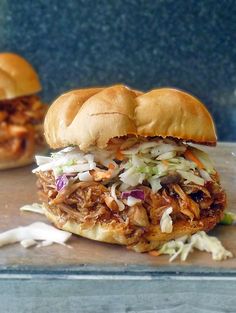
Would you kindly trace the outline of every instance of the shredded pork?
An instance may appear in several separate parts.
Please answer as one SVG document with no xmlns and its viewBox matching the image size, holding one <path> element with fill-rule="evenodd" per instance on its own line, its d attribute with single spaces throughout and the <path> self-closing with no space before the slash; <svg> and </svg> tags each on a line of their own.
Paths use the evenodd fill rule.
<svg viewBox="0 0 236 313">
<path fill-rule="evenodd" d="M 166 238 L 166 229 L 170 239 L 174 238 L 176 230 L 175 225 L 188 225 L 190 233 L 198 229 L 211 230 L 222 217 L 225 206 L 225 194 L 220 185 L 218 176 L 207 154 L 184 143 L 178 142 L 172 139 L 123 137 L 125 138 L 115 138 L 109 142 L 107 149 L 92 148 L 87 152 L 82 151 L 77 147 L 69 147 L 54 153 L 48 158 L 37 156 L 37 168 L 33 171 L 38 177 L 38 186 L 41 200 L 50 212 L 57 217 L 57 225 L 60 229 L 68 221 L 73 221 L 82 227 L 89 228 L 97 224 L 113 225 L 117 229 L 122 229 L 122 233 L 125 237 L 124 243 L 138 251 L 146 251 L 152 249 L 158 232 Z M 165 222 L 163 227 L 163 216 L 166 216 Z M 196 153 L 200 155 L 198 160 Z M 155 228 L 155 233 L 151 231 Z"/>
<path fill-rule="evenodd" d="M 40 198 L 51 211 L 60 217 L 62 224 L 68 220 L 72 220 L 87 225 L 94 225 L 97 221 L 107 223 L 114 222 L 123 223 L 127 228 L 127 236 L 134 236 L 136 241 L 148 229 L 149 225 L 159 225 L 162 216 L 164 212 L 168 207 L 172 207 L 172 212 L 171 216 L 173 220 L 191 220 L 189 221 L 200 220 L 202 217 L 213 216 L 216 210 L 223 212 L 225 205 L 225 194 L 217 182 L 208 182 L 204 187 L 192 184 L 188 186 L 174 183 L 166 184 L 157 193 L 153 193 L 149 186 L 140 185 L 136 187 L 144 191 L 145 198 L 142 202 L 130 207 L 126 205 L 124 211 L 119 211 L 116 204 L 110 194 L 110 187 L 97 182 L 75 182 L 70 184 L 60 192 L 56 191 L 55 179 L 52 171 L 37 172 L 39 193 Z M 121 200 L 121 191 L 116 191 L 117 198 Z"/>
<path fill-rule="evenodd" d="M 26 152 L 29 155 L 33 155 L 35 144 L 38 146 L 44 145 L 42 126 L 42 122 L 46 111 L 46 106 L 42 104 L 37 96 L 33 95 L 34 96 L 27 96 L 9 100 L 1 100 L 0 103 L 0 160 L 13 159 L 17 159 Z"/>
</svg>

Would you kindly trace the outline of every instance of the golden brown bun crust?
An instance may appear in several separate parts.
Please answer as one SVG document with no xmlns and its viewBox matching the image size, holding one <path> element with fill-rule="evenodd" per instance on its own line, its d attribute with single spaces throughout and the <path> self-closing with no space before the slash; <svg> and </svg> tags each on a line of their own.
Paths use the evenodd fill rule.
<svg viewBox="0 0 236 313">
<path fill-rule="evenodd" d="M 138 97 L 137 102 L 138 104 L 136 114 L 137 126 L 139 135 L 144 136 L 156 136 L 167 137 L 169 136 L 188 141 L 192 141 L 198 143 L 215 144 L 217 140 L 214 123 L 210 114 L 202 103 L 197 99 L 191 95 L 179 90 L 168 88 L 163 88 L 151 91 Z M 153 116 L 157 116 L 156 120 Z"/>
<path fill-rule="evenodd" d="M 210 114 L 202 103 L 192 96 L 186 93 L 175 89 L 167 88 L 157 89 L 144 94 L 130 89 L 122 85 L 111 86 L 113 87 L 75 90 L 61 96 L 53 103 L 49 110 L 45 120 L 45 136 L 48 143 L 52 148 L 61 148 L 70 145 L 75 145 L 79 146 L 81 150 L 86 150 L 93 145 L 99 148 L 105 148 L 110 138 L 119 137 L 132 134 L 138 136 L 151 136 L 172 137 L 188 141 L 205 144 L 210 144 L 214 145 L 216 142 L 216 135 L 213 121 Z"/>
<path fill-rule="evenodd" d="M 9 99 L 32 94 L 39 92 L 41 89 L 41 85 L 37 74 L 34 69 L 25 59 L 18 55 L 13 53 L 0 53 L 0 100 Z"/>
<path fill-rule="evenodd" d="M 0 162 L 0 170 L 4 170 L 9 169 L 22 167 L 34 163 L 34 159 L 31 155 L 31 157 L 23 157 L 18 160 L 13 160 L 2 162 Z"/>
<path fill-rule="evenodd" d="M 159 225 L 151 226 L 148 232 L 142 236 L 138 242 L 134 242 L 134 238 L 125 236 L 124 227 L 120 223 L 115 224 L 97 223 L 94 226 L 86 227 L 81 224 L 71 221 L 61 224 L 60 217 L 55 215 L 45 207 L 44 208 L 45 216 L 57 227 L 61 229 L 89 239 L 108 243 L 124 245 L 128 246 L 137 252 L 143 252 L 150 251 L 159 247 L 164 243 L 173 239 L 179 238 L 185 235 L 191 235 L 199 231 L 209 231 L 221 220 L 223 211 L 217 211 L 215 215 L 211 217 L 207 217 L 203 218 L 199 221 L 193 221 L 191 225 L 189 221 L 176 221 L 173 225 L 173 229 L 172 233 L 162 233 Z"/>
<path fill-rule="evenodd" d="M 28 154 L 26 150 L 26 153 L 18 159 L 17 160 L 13 159 L 14 160 L 1 161 L 0 164 L 0 170 L 4 170 L 8 169 L 17 168 L 29 165 L 35 163 L 35 150 L 32 154 Z M 42 147 L 38 148 L 36 146 L 36 154 L 38 154 L 43 155 L 47 153 L 48 149 L 44 147 L 43 149 Z"/>
</svg>

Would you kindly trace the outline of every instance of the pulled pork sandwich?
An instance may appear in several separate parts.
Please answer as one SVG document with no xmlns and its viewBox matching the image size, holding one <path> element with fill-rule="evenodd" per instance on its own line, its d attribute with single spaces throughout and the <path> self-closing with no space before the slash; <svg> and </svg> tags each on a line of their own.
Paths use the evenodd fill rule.
<svg viewBox="0 0 236 313">
<path fill-rule="evenodd" d="M 186 235 L 191 235 L 201 230 L 209 231 L 221 220 L 226 203 L 225 194 L 220 185 L 218 175 L 206 153 L 188 143 L 216 145 L 215 129 L 211 116 L 203 104 L 191 95 L 175 89 L 163 88 L 144 93 L 131 90 L 120 84 L 107 88 L 99 88 L 75 90 L 62 95 L 50 107 L 45 120 L 45 134 L 47 142 L 52 148 L 61 149 L 48 157 L 36 156 L 38 167 L 34 171 L 38 177 L 39 194 L 44 206 L 46 216 L 59 228 L 94 240 L 125 245 L 139 252 L 153 250 L 168 241 Z"/>
<path fill-rule="evenodd" d="M 45 146 L 42 123 L 47 107 L 43 105 L 36 93 L 42 89 L 37 74 L 30 64 L 24 58 L 12 53 L 0 53 L 0 169 L 10 168 L 22 166 L 32 163 L 34 159 L 35 152 L 43 150 Z"/>
</svg>

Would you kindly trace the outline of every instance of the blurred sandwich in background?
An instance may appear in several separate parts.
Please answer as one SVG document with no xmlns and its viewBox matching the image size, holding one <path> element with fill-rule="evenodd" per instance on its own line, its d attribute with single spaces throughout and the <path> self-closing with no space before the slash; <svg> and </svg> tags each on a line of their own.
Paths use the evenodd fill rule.
<svg viewBox="0 0 236 313">
<path fill-rule="evenodd" d="M 42 123 L 48 106 L 43 104 L 37 94 L 41 89 L 41 85 L 37 74 L 33 67 L 22 57 L 13 53 L 0 53 L 0 169 L 5 169 L 23 166 L 33 162 L 35 153 L 42 152 L 45 148 Z"/>
</svg>

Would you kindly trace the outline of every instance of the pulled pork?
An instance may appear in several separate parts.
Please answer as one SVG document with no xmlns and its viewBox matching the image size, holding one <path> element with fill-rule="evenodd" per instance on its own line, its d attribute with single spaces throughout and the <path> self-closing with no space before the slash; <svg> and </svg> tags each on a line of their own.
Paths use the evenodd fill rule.
<svg viewBox="0 0 236 313">
<path fill-rule="evenodd" d="M 41 103 L 40 99 L 36 96 L 32 95 L 9 100 L 1 100 L 0 103 L 0 160 L 13 159 L 17 159 L 27 152 L 27 155 L 33 155 L 35 145 L 40 146 L 44 145 L 42 126 L 43 119 L 46 112 L 46 106 Z"/>
<path fill-rule="evenodd" d="M 180 183 L 173 183 L 165 184 L 163 188 L 157 193 L 153 193 L 149 186 L 140 185 L 136 187 L 143 190 L 145 195 L 145 200 L 130 207 L 126 205 L 124 210 L 120 211 L 110 194 L 110 187 L 105 186 L 97 182 L 75 182 L 69 185 L 59 192 L 56 189 L 54 176 L 52 171 L 37 172 L 38 180 L 37 184 L 38 186 L 40 199 L 46 204 L 47 208 L 55 214 L 60 217 L 62 224 L 69 220 L 71 220 L 88 225 L 94 225 L 97 221 L 108 223 L 112 221 L 122 223 L 127 226 L 127 234 L 132 235 L 136 232 L 136 238 L 146 231 L 150 225 L 159 225 L 163 213 L 168 207 L 172 207 L 173 211 L 171 215 L 173 221 L 178 220 L 199 220 L 203 217 L 213 216 L 218 211 L 223 212 L 226 200 L 225 194 L 217 182 L 207 182 L 204 187 L 197 185 L 184 185 Z M 121 193 L 117 191 L 117 197 L 121 200 Z"/>
</svg>

